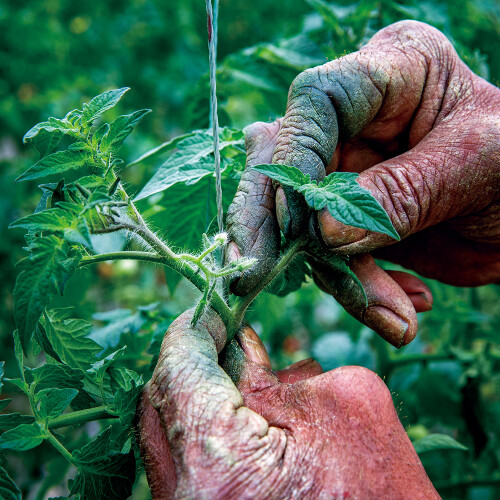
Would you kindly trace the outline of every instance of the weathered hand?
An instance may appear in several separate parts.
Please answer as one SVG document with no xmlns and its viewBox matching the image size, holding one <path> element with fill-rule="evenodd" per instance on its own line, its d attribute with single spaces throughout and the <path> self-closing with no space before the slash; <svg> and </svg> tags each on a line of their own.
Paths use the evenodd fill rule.
<svg viewBox="0 0 500 500">
<path fill-rule="evenodd" d="M 266 351 L 255 332 L 248 327 L 227 349 L 225 368 L 237 384 L 237 388 L 218 364 L 217 353 L 224 344 L 226 336 L 223 324 L 215 314 L 206 317 L 193 328 L 190 324 L 192 312 L 187 311 L 172 324 L 165 336 L 157 368 L 139 406 L 139 429 L 142 455 L 154 500 L 176 498 L 277 500 L 282 499 L 430 499 L 439 498 L 428 478 L 398 418 L 387 387 L 373 372 L 360 367 L 345 367 L 322 374 L 321 366 L 311 360 L 300 362 L 277 374 L 272 373 Z"/>
<path fill-rule="evenodd" d="M 335 254 L 362 256 L 354 258 L 353 267 L 363 283 L 369 290 L 369 309 L 350 294 L 335 289 L 332 277 L 316 269 L 317 282 L 336 297 L 351 313 L 397 345 L 408 343 L 416 333 L 416 311 L 430 309 L 430 292 L 418 281 L 400 273 L 391 276 L 383 272 L 366 253 L 401 264 L 426 276 L 454 285 L 471 286 L 500 281 L 500 90 L 472 73 L 458 57 L 450 42 L 436 29 L 418 22 L 403 21 L 381 30 L 359 51 L 300 74 L 291 85 L 285 118 L 271 124 L 258 123 L 249 127 L 247 134 L 248 166 L 273 162 L 296 166 L 316 180 L 335 170 L 360 172 L 358 182 L 375 196 L 387 211 L 403 241 L 396 243 L 387 236 L 343 225 L 324 210 L 307 221 L 303 202 L 297 193 L 274 187 L 268 178 L 254 171 L 246 170 L 228 217 L 233 244 L 231 254 L 257 257 L 261 262 L 232 286 L 237 294 L 245 294 L 267 272 L 279 249 L 279 227 L 289 238 L 308 231 Z"/>
</svg>

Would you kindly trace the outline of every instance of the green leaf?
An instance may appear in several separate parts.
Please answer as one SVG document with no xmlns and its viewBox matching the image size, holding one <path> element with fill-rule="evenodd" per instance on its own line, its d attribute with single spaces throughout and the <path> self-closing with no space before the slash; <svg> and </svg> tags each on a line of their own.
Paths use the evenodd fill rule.
<svg viewBox="0 0 500 500">
<path fill-rule="evenodd" d="M 59 144 L 64 136 L 64 134 L 58 130 L 51 132 L 42 129 L 38 132 L 36 136 L 30 139 L 31 144 L 33 145 L 40 154 L 41 157 L 45 156 L 53 152 Z"/>
<path fill-rule="evenodd" d="M 100 500 L 104 497 L 108 500 L 122 500 L 129 497 L 134 483 L 136 467 L 134 453 L 129 444 L 129 440 L 122 437 L 115 439 L 111 433 L 111 426 L 97 436 L 95 440 L 87 444 L 79 450 L 75 450 L 72 454 L 72 458 L 78 469 L 78 474 L 71 485 L 71 494 L 78 494 L 87 500 Z"/>
<path fill-rule="evenodd" d="M 23 392 L 27 393 L 29 389 L 29 387 L 27 383 L 21 378 L 16 378 L 12 379 L 8 378 L 4 378 L 4 381 L 13 385 Z"/>
<path fill-rule="evenodd" d="M 3 361 L 1 361 L 0 364 L 0 394 L 1 394 L 3 386 L 4 367 L 5 362 Z"/>
<path fill-rule="evenodd" d="M 217 213 L 217 209 L 215 201 L 215 186 L 212 178 L 207 178 L 190 187 L 183 184 L 177 184 L 173 186 L 165 193 L 160 201 L 144 212 L 147 219 L 157 228 L 166 232 L 169 243 L 174 246 L 194 252 L 199 250 L 201 236 Z M 237 181 L 228 180 L 224 184 L 223 191 L 224 205 L 225 211 L 236 190 Z"/>
<path fill-rule="evenodd" d="M 303 194 L 308 205 L 315 210 L 320 210 L 326 207 L 333 217 L 344 224 L 386 234 L 395 239 L 401 240 L 385 210 L 369 191 L 361 187 L 356 181 L 357 174 L 349 172 L 335 172 L 329 175 L 318 184 L 295 167 L 280 165 L 257 165 L 254 169 L 283 184 Z"/>
<path fill-rule="evenodd" d="M 139 164 L 145 161 L 149 161 L 158 157 L 176 148 L 179 143 L 185 139 L 194 135 L 196 131 L 176 137 L 144 153 L 138 158 L 127 165 L 129 167 Z"/>
<path fill-rule="evenodd" d="M 102 382 L 104 378 L 105 373 L 109 366 L 116 360 L 123 356 L 126 350 L 126 346 L 123 346 L 122 348 L 110 354 L 103 359 L 96 362 L 92 364 L 90 369 L 87 370 L 87 372 L 94 376 L 98 382 Z"/>
<path fill-rule="evenodd" d="M 0 412 L 1 412 L 11 403 L 12 399 L 2 399 L 4 400 L 0 400 Z"/>
<path fill-rule="evenodd" d="M 14 348 L 14 352 L 17 366 L 22 379 L 25 383 L 24 364 L 24 357 L 21 339 L 18 330 L 13 331 Z"/>
<path fill-rule="evenodd" d="M 123 368 L 113 369 L 113 378 L 115 382 L 118 378 L 116 372 L 118 372 L 121 378 L 120 383 L 122 386 L 115 391 L 113 400 L 110 405 L 111 407 L 119 416 L 120 421 L 123 426 L 128 427 L 131 425 L 136 413 L 138 399 L 141 393 L 144 383 L 141 376 L 134 372 Z"/>
<path fill-rule="evenodd" d="M 66 389 L 51 388 L 47 389 L 43 389 L 37 393 L 36 398 L 40 405 L 39 410 L 39 414 L 42 419 L 54 418 L 63 413 L 65 409 L 69 406 L 78 393 L 78 389 L 64 388 Z"/>
<path fill-rule="evenodd" d="M 79 132 L 79 128 L 74 126 L 73 124 L 68 121 L 64 119 L 58 119 L 51 116 L 47 121 L 39 123 L 33 127 L 27 132 L 23 138 L 23 141 L 25 144 L 31 141 L 42 131 L 51 134 L 55 133 L 58 134 L 65 134 L 73 136 L 78 138 Z"/>
<path fill-rule="evenodd" d="M 307 280 L 307 278 L 311 276 L 311 271 L 307 263 L 302 255 L 297 255 L 290 263 L 283 272 L 278 275 L 265 290 L 268 293 L 282 297 L 283 297 L 299 289 Z"/>
<path fill-rule="evenodd" d="M 17 413 L 4 414 L 0 415 L 0 430 L 9 430 L 13 429 L 17 427 L 21 424 L 32 424 L 36 421 L 33 416 L 25 415 L 15 412 Z"/>
<path fill-rule="evenodd" d="M 56 174 L 59 174 L 67 171 L 81 168 L 92 162 L 92 158 L 86 150 L 66 150 L 64 151 L 59 151 L 44 157 L 18 177 L 15 182 L 17 182 L 36 179 Z"/>
<path fill-rule="evenodd" d="M 14 428 L 3 433 L 0 437 L 0 449 L 13 449 L 17 451 L 25 451 L 31 449 L 40 445 L 45 437 L 42 429 L 36 422 L 31 424 L 21 424 Z"/>
<path fill-rule="evenodd" d="M 7 473 L 4 468 L 0 466 L 0 497 L 4 500 L 22 500 L 21 492 L 17 486 Z"/>
<path fill-rule="evenodd" d="M 468 448 L 455 440 L 451 436 L 443 434 L 430 434 L 413 443 L 414 447 L 418 454 L 436 450 L 448 450 L 452 449 L 466 451 L 468 450 Z"/>
<path fill-rule="evenodd" d="M 310 176 L 303 173 L 296 167 L 277 164 L 262 164 L 252 167 L 253 169 L 277 181 L 281 184 L 289 186 L 296 190 L 302 186 L 302 185 L 311 183 Z"/>
<path fill-rule="evenodd" d="M 164 271 L 167 286 L 170 296 L 173 297 L 176 289 L 178 285 L 182 279 L 182 275 L 175 271 L 169 267 L 165 266 Z"/>
<path fill-rule="evenodd" d="M 119 344 L 122 335 L 128 332 L 137 333 L 147 320 L 147 316 L 139 312 L 133 312 L 127 309 L 118 309 L 105 313 L 100 313 L 94 314 L 93 319 L 106 323 L 105 327 L 93 328 L 88 337 L 91 338 L 105 349 L 114 348 Z"/>
<path fill-rule="evenodd" d="M 102 349 L 96 342 L 87 337 L 92 325 L 88 322 L 79 319 L 69 318 L 69 313 L 68 309 L 59 309 L 57 310 L 52 310 L 45 314 L 40 321 L 46 332 L 47 338 L 54 350 L 62 361 L 72 368 L 78 368 L 85 371 L 92 363 L 97 355 Z"/>
<path fill-rule="evenodd" d="M 67 242 L 81 244 L 91 248 L 90 234 L 84 215 L 77 214 L 73 211 L 64 210 L 61 208 L 52 208 L 26 216 L 11 223 L 9 227 L 12 228 L 20 227 L 32 232 L 38 233 L 42 231 L 49 233 L 61 233 Z"/>
<path fill-rule="evenodd" d="M 207 131 L 198 131 L 177 144 L 178 151 L 173 154 L 157 171 L 136 197 L 135 200 L 139 200 L 159 192 L 164 191 L 179 183 L 193 185 L 205 177 L 214 175 L 213 140 L 213 136 Z M 224 129 L 220 133 L 220 151 L 229 150 L 243 144 L 243 138 L 234 138 L 237 131 L 232 135 Z M 224 171 L 231 163 L 231 157 L 221 156 L 221 170 Z M 233 150 L 229 156 L 235 153 Z"/>
<path fill-rule="evenodd" d="M 361 188 L 356 181 L 348 182 L 341 181 L 337 183 L 331 183 L 324 187 L 312 185 L 301 188 L 309 206 L 319 211 L 326 206 L 330 214 L 336 219 L 344 224 L 386 234 L 397 240 L 401 240 L 384 209 L 368 190 Z"/>
<path fill-rule="evenodd" d="M 68 261 L 71 256 L 68 244 L 63 240 L 53 235 L 35 239 L 31 247 L 31 255 L 18 263 L 21 271 L 17 278 L 14 293 L 14 315 L 23 348 L 26 350 L 38 320 L 44 308 L 50 300 L 50 296 L 62 292 L 69 273 L 74 270 Z"/>
<path fill-rule="evenodd" d="M 130 89 L 127 87 L 124 88 L 107 91 L 95 97 L 88 103 L 83 103 L 83 109 L 82 122 L 86 124 L 90 123 L 107 111 L 116 105 L 124 94 Z"/>
<path fill-rule="evenodd" d="M 149 109 L 143 109 L 127 115 L 120 116 L 109 124 L 109 129 L 106 134 L 104 134 L 100 142 L 100 150 L 105 153 L 109 151 L 116 152 L 122 145 L 125 140 L 132 131 L 136 125 L 138 125 L 145 115 L 152 111 Z"/>
</svg>

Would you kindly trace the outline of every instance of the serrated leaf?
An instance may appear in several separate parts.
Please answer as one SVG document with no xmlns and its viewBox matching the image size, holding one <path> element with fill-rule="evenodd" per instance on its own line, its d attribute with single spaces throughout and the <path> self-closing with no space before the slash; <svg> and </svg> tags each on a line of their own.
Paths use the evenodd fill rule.
<svg viewBox="0 0 500 500">
<path fill-rule="evenodd" d="M 59 144 L 64 136 L 64 134 L 58 130 L 51 132 L 44 130 L 40 130 L 35 137 L 30 139 L 31 144 L 33 145 L 40 154 L 41 158 L 53 152 Z"/>
<path fill-rule="evenodd" d="M 91 247 L 90 236 L 89 230 L 84 215 L 80 216 L 73 211 L 64 210 L 61 208 L 52 208 L 26 216 L 13 222 L 8 226 L 11 228 L 20 227 L 36 233 L 43 231 L 50 233 L 61 233 L 66 241 Z"/>
<path fill-rule="evenodd" d="M 83 104 L 82 122 L 87 124 L 93 121 L 105 112 L 115 106 L 121 98 L 129 89 L 128 87 L 124 87 L 124 88 L 107 91 L 95 97 L 88 103 Z"/>
<path fill-rule="evenodd" d="M 252 168 L 257 171 L 284 185 L 289 186 L 296 190 L 302 186 L 302 185 L 311 183 L 310 175 L 306 175 L 297 168 L 292 166 L 288 166 L 280 164 L 262 164 L 252 167 Z"/>
<path fill-rule="evenodd" d="M 104 378 L 105 373 L 109 366 L 115 361 L 124 355 L 127 346 L 123 346 L 122 348 L 110 354 L 103 359 L 96 362 L 91 365 L 91 368 L 88 369 L 87 372 L 94 376 L 98 382 L 102 382 Z"/>
<path fill-rule="evenodd" d="M 142 383 L 137 384 L 135 381 L 132 381 L 132 388 L 128 390 L 120 388 L 115 394 L 111 407 L 119 416 L 120 423 L 124 426 L 127 427 L 131 426 L 136 414 L 138 398 L 139 398 L 144 384 Z"/>
<path fill-rule="evenodd" d="M 47 121 L 39 123 L 33 127 L 24 135 L 23 140 L 25 144 L 33 140 L 42 131 L 51 134 L 56 133 L 61 134 L 65 134 L 74 136 L 78 136 L 79 129 L 75 127 L 67 120 L 50 117 Z"/>
<path fill-rule="evenodd" d="M 92 158 L 87 151 L 77 150 L 67 150 L 54 153 L 44 157 L 18 177 L 15 182 L 17 182 L 36 179 L 84 167 L 87 164 L 92 162 Z"/>
<path fill-rule="evenodd" d="M 0 466 L 0 497 L 4 500 L 22 500 L 21 492 L 17 486 L 7 473 L 4 468 Z"/>
<path fill-rule="evenodd" d="M 345 182 L 331 183 L 324 187 L 312 185 L 306 187 L 303 191 L 304 196 L 308 205 L 316 210 L 320 210 L 326 207 L 331 215 L 337 220 L 347 225 L 365 229 L 386 234 L 397 240 L 401 240 L 386 212 L 380 204 L 369 191 L 360 187 L 355 180 L 349 182 Z"/>
<path fill-rule="evenodd" d="M 326 207 L 333 217 L 344 224 L 386 234 L 397 240 L 400 238 L 385 210 L 369 191 L 361 187 L 356 181 L 357 174 L 348 172 L 335 172 L 329 175 L 319 183 L 311 179 L 295 167 L 282 165 L 270 164 L 272 165 L 260 165 L 253 167 L 257 171 L 303 194 L 308 205 L 315 210 L 320 210 Z"/>
<path fill-rule="evenodd" d="M 4 378 L 4 382 L 10 383 L 19 389 L 23 392 L 27 393 L 29 389 L 29 387 L 23 379 L 19 378 L 12 379 L 8 378 Z"/>
<path fill-rule="evenodd" d="M 0 429 L 5 431 L 10 430 L 15 428 L 21 424 L 31 424 L 35 422 L 34 416 L 25 415 L 15 412 L 16 413 L 4 414 L 0 415 Z"/>
<path fill-rule="evenodd" d="M 53 235 L 36 239 L 31 246 L 31 255 L 19 263 L 21 271 L 17 279 L 14 291 L 14 315 L 23 348 L 26 350 L 38 320 L 44 308 L 48 304 L 51 294 L 56 294 L 61 291 L 68 272 L 72 270 L 62 265 L 70 257 L 68 244 L 63 240 Z"/>
<path fill-rule="evenodd" d="M 71 403 L 78 393 L 78 389 L 68 388 L 61 389 L 55 388 L 50 388 L 48 389 L 43 389 L 36 394 L 36 399 L 39 403 L 39 414 L 42 419 L 54 418 L 62 414 Z"/>
<path fill-rule="evenodd" d="M 452 449 L 466 451 L 468 450 L 468 448 L 455 440 L 451 436 L 443 434 L 430 434 L 413 443 L 414 447 L 418 454 L 436 450 L 448 450 Z"/>
<path fill-rule="evenodd" d="M 78 368 L 82 370 L 86 370 L 96 358 L 96 354 L 103 349 L 99 345 L 87 336 L 91 328 L 91 323 L 78 319 L 72 318 L 68 318 L 69 310 L 62 309 L 50 311 L 40 320 L 49 341 L 61 360 L 72 368 Z"/>
<path fill-rule="evenodd" d="M 178 150 L 159 168 L 134 200 L 139 200 L 159 192 L 164 191 L 179 183 L 193 185 L 205 177 L 214 175 L 213 140 L 212 134 L 207 131 L 197 131 L 192 135 L 186 138 L 177 144 Z M 242 144 L 243 140 L 239 138 L 235 140 L 226 130 L 221 130 L 220 135 L 221 139 L 220 146 L 220 152 Z M 222 155 L 221 160 L 221 171 L 225 170 L 231 163 L 231 159 Z M 223 140 L 225 135 L 230 140 Z"/>
<path fill-rule="evenodd" d="M 79 450 L 75 450 L 72 454 L 73 461 L 78 468 L 78 474 L 71 484 L 71 494 L 78 494 L 87 500 L 99 500 L 103 498 L 111 500 L 121 500 L 130 496 L 135 477 L 136 467 L 134 453 L 125 443 L 123 439 L 115 440 L 111 434 L 110 427 L 97 436 L 95 440 L 89 443 Z"/>
<path fill-rule="evenodd" d="M 71 407 L 77 410 L 90 407 L 94 401 L 83 389 L 84 386 L 83 381 L 85 374 L 84 370 L 71 368 L 62 364 L 45 364 L 38 368 L 32 369 L 26 369 L 26 378 L 31 381 L 32 387 L 37 391 L 53 388 L 64 389 L 77 389 L 78 393 L 71 403 Z"/>
<path fill-rule="evenodd" d="M 100 150 L 105 153 L 109 151 L 116 152 L 122 145 L 125 140 L 132 131 L 136 125 L 138 125 L 145 115 L 152 111 L 149 109 L 142 109 L 144 110 L 139 110 L 127 115 L 120 116 L 109 124 L 109 129 L 107 132 L 102 138 L 100 142 Z"/>
<path fill-rule="evenodd" d="M 3 433 L 0 437 L 0 449 L 13 449 L 17 451 L 25 451 L 40 445 L 45 437 L 42 429 L 36 422 L 31 424 L 22 424 Z"/>
</svg>

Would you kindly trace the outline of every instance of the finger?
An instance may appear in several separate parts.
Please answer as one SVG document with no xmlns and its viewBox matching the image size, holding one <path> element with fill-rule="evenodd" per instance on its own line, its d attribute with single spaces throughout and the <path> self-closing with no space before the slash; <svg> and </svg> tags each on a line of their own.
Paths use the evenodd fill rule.
<svg viewBox="0 0 500 500">
<path fill-rule="evenodd" d="M 428 286 L 415 276 L 406 272 L 396 271 L 389 271 L 387 273 L 402 289 L 407 295 L 417 313 L 430 311 L 432 309 L 433 301 L 432 293 Z"/>
<path fill-rule="evenodd" d="M 227 213 L 228 232 L 231 240 L 226 253 L 226 259 L 230 262 L 242 256 L 258 258 L 256 265 L 231 284 L 232 291 L 237 294 L 242 295 L 254 288 L 261 278 L 270 271 L 279 253 L 279 229 L 275 216 L 275 193 L 270 179 L 250 168 L 255 165 L 270 163 L 272 158 L 281 121 L 278 120 L 270 124 L 261 122 L 252 124 L 245 129 L 247 156 L 246 169 L 241 178 L 236 195 Z"/>
<path fill-rule="evenodd" d="M 500 274 L 500 256 L 499 245 L 493 245 L 461 236 L 447 224 L 440 224 L 409 237 L 397 244 L 378 249 L 376 253 L 376 257 L 395 262 L 413 270 L 424 276 L 455 286 L 478 286 L 490 283 L 498 283 Z M 500 220 L 497 214 L 497 221 Z"/>
<path fill-rule="evenodd" d="M 188 311 L 175 320 L 169 328 L 162 345 L 159 360 L 151 381 L 150 399 L 159 416 L 169 442 L 178 477 L 188 477 L 188 491 L 183 491 L 186 497 L 191 496 L 198 491 L 213 492 L 212 498 L 217 498 L 222 486 L 236 480 L 239 474 L 248 466 L 247 458 L 260 449 L 275 450 L 279 453 L 286 440 L 281 430 L 269 427 L 265 419 L 243 406 L 242 396 L 230 378 L 218 364 L 218 352 L 222 347 L 226 335 L 224 324 L 213 311 L 201 318 L 195 327 L 191 326 L 192 311 Z M 236 355 L 233 359 L 233 370 L 245 364 Z"/>
<path fill-rule="evenodd" d="M 323 373 L 323 370 L 320 364 L 311 358 L 308 358 L 295 363 L 284 369 L 277 372 L 278 379 L 283 383 L 292 384 L 305 380 Z"/>
<path fill-rule="evenodd" d="M 152 496 L 156 500 L 173 498 L 177 483 L 177 477 L 174 462 L 166 436 L 159 415 L 150 402 L 149 389 L 150 387 L 149 382 L 145 387 L 139 400 L 136 419 L 137 436 L 141 454 Z"/>
<path fill-rule="evenodd" d="M 432 56 L 431 45 L 440 47 L 446 43 L 451 46 L 438 31 L 424 24 L 409 21 L 397 23 L 382 30 L 364 47 L 358 52 L 301 73 L 294 81 L 290 89 L 287 110 L 279 133 L 273 162 L 297 167 L 313 179 L 321 179 L 334 154 L 338 141 L 346 141 L 363 131 L 372 140 L 383 144 L 392 143 L 407 133 L 408 126 L 421 103 L 423 91 L 428 79 L 428 61 Z M 287 236 L 298 236 L 304 227 L 306 213 L 303 199 L 296 193 L 285 187 L 286 202 L 277 200 L 280 227 Z M 419 40 L 433 41 L 424 47 Z M 401 106 L 402 95 L 406 105 Z M 433 75 L 435 80 L 440 75 Z"/>
<path fill-rule="evenodd" d="M 404 238 L 445 221 L 483 211 L 493 203 L 498 195 L 492 177 L 491 160 L 493 156 L 488 154 L 487 135 L 476 132 L 485 124 L 472 125 L 464 116 L 463 120 L 439 125 L 411 150 L 394 158 L 383 162 L 362 172 L 357 179 L 359 184 L 373 194 L 384 208 L 399 235 Z M 371 251 L 394 242 L 389 236 L 360 229 L 349 228 L 332 217 L 326 209 L 317 216 L 322 240 L 331 248 L 335 248 L 337 253 L 349 255 Z"/>
<path fill-rule="evenodd" d="M 391 344 L 398 348 L 409 343 L 415 337 L 417 330 L 417 321 L 416 312 L 409 297 L 390 275 L 376 265 L 374 260 L 368 253 L 351 258 L 350 267 L 361 283 L 366 294 L 367 302 L 357 284 L 349 277 L 326 267 L 324 263 L 315 262 L 313 268 L 315 279 L 322 289 L 333 295 L 338 302 L 354 317 L 371 328 Z"/>
</svg>

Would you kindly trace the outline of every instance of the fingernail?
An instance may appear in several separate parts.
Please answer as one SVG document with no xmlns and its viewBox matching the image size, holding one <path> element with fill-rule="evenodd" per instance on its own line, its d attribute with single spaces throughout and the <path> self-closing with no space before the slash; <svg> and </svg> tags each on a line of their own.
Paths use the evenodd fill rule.
<svg viewBox="0 0 500 500">
<path fill-rule="evenodd" d="M 426 312 L 432 310 L 433 305 L 426 293 L 422 292 L 423 293 L 415 293 L 407 294 L 416 312 Z"/>
<path fill-rule="evenodd" d="M 286 197 L 283 190 L 280 186 L 276 192 L 276 213 L 279 225 L 281 230 L 285 235 L 289 234 L 291 223 L 291 217 Z"/>
<path fill-rule="evenodd" d="M 399 348 L 410 340 L 406 341 L 405 337 L 409 327 L 409 324 L 399 316 L 391 310 L 383 306 L 370 306 L 365 312 L 363 317 L 366 324 L 395 347 Z"/>
<path fill-rule="evenodd" d="M 235 261 L 241 258 L 241 254 L 240 251 L 235 242 L 229 242 L 229 243 L 226 248 L 225 253 L 225 259 L 227 263 L 230 263 Z"/>
<path fill-rule="evenodd" d="M 333 248 L 350 243 L 353 243 L 362 239 L 366 236 L 367 231 L 363 229 L 346 225 L 333 218 L 328 211 L 325 209 L 318 214 L 318 223 L 322 239 L 328 247 Z"/>
<path fill-rule="evenodd" d="M 264 346 L 257 333 L 249 326 L 244 326 L 242 330 L 239 332 L 237 337 L 239 341 L 240 345 L 250 361 L 270 369 L 271 368 L 271 364 L 269 356 Z"/>
</svg>

